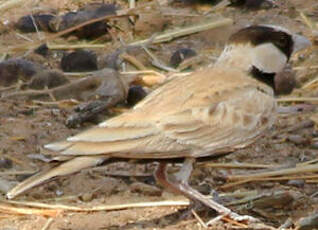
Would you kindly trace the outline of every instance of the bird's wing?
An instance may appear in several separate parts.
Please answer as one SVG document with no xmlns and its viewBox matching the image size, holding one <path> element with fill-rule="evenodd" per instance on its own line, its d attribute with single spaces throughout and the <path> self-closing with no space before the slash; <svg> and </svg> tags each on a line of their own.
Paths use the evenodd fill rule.
<svg viewBox="0 0 318 230">
<path fill-rule="evenodd" d="M 184 146 L 192 146 L 192 151 L 191 156 L 196 157 L 206 156 L 215 153 L 227 151 L 242 147 L 248 144 L 273 124 L 275 116 L 274 116 L 276 104 L 274 98 L 255 87 L 239 88 L 237 93 L 232 92 L 232 97 L 227 100 L 204 107 L 195 107 L 166 117 L 160 120 L 158 124 L 166 137 L 173 139 L 178 143 Z"/>
<path fill-rule="evenodd" d="M 131 111 L 109 120 L 91 129 L 69 138 L 65 141 L 44 146 L 63 155 L 93 155 L 104 154 L 111 157 L 138 158 L 172 158 L 190 156 L 200 156 L 226 148 L 238 146 L 260 133 L 269 125 L 265 118 L 269 116 L 273 109 L 275 103 L 270 91 L 260 90 L 255 82 L 244 79 L 238 80 L 240 76 L 225 78 L 237 73 L 236 72 L 226 75 L 222 75 L 222 79 L 216 78 L 206 84 L 198 83 L 203 74 L 193 75 L 189 78 L 181 78 L 167 84 L 152 94 Z M 215 70 L 212 74 L 218 73 Z"/>
</svg>

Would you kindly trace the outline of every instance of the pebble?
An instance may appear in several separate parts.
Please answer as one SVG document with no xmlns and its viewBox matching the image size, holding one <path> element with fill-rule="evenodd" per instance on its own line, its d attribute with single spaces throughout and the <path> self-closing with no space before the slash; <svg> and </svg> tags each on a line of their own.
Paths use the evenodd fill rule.
<svg viewBox="0 0 318 230">
<path fill-rule="evenodd" d="M 197 55 L 196 51 L 192 50 L 194 49 L 186 48 L 181 48 L 177 50 L 172 54 L 172 55 L 169 62 L 171 66 L 173 66 L 175 68 L 179 66 L 184 60 L 195 56 Z"/>
<path fill-rule="evenodd" d="M 61 61 L 61 67 L 64 72 L 83 72 L 96 71 L 98 67 L 97 64 L 97 58 L 95 53 L 91 51 L 85 50 L 78 50 L 64 55 Z"/>
<path fill-rule="evenodd" d="M 29 33 L 39 31 L 43 31 L 52 32 L 52 31 L 49 25 L 51 20 L 55 18 L 56 17 L 50 14 L 36 14 L 34 15 L 28 15 L 21 17 L 15 25 L 16 28 L 25 33 Z"/>
<path fill-rule="evenodd" d="M 144 90 L 142 86 L 136 85 L 138 86 L 132 86 L 130 87 L 128 92 L 127 103 L 129 106 L 133 106 L 134 105 L 143 99 L 147 94 L 145 90 Z"/>
<path fill-rule="evenodd" d="M 43 70 L 45 71 L 40 71 L 35 75 L 33 77 L 29 85 L 30 88 L 33 89 L 37 89 L 52 88 L 69 83 L 69 81 L 64 75 L 61 71 L 55 70 Z"/>
<path fill-rule="evenodd" d="M 0 168 L 8 169 L 12 168 L 13 164 L 13 162 L 11 160 L 4 157 L 1 157 L 0 160 Z"/>
</svg>

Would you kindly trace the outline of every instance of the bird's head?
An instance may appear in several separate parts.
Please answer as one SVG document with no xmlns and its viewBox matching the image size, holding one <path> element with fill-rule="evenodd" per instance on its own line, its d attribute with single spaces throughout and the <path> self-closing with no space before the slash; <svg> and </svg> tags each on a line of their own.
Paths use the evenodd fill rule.
<svg viewBox="0 0 318 230">
<path fill-rule="evenodd" d="M 229 67 L 238 68 L 247 72 L 254 77 L 270 85 L 275 89 L 275 75 L 283 71 L 290 58 L 294 53 L 311 45 L 310 41 L 303 36 L 289 32 L 287 29 L 278 26 L 268 25 L 254 25 L 243 28 L 231 35 L 227 45 L 215 65 L 223 65 Z"/>
</svg>

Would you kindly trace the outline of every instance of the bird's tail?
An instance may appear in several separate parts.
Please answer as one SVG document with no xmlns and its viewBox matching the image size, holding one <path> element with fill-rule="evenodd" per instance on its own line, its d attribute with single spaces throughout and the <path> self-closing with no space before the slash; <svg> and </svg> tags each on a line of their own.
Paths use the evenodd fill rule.
<svg viewBox="0 0 318 230">
<path fill-rule="evenodd" d="M 24 192 L 25 191 L 51 179 L 58 176 L 62 176 L 74 173 L 86 168 L 92 167 L 98 165 L 109 158 L 105 156 L 83 156 L 81 157 L 77 157 L 70 160 L 54 168 L 47 171 L 41 172 L 30 177 L 24 181 L 20 183 L 11 189 L 6 195 L 9 200 Z"/>
</svg>

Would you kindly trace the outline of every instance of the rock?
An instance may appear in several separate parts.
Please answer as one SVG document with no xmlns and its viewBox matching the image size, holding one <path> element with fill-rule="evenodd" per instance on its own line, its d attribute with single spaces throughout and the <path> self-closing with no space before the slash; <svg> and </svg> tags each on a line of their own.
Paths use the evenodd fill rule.
<svg viewBox="0 0 318 230">
<path fill-rule="evenodd" d="M 63 71 L 68 72 L 84 72 L 93 71 L 97 70 L 97 58 L 95 53 L 91 51 L 83 50 L 78 50 L 64 55 L 61 61 L 61 67 Z"/>
<path fill-rule="evenodd" d="M 52 32 L 51 28 L 49 26 L 50 21 L 56 17 L 50 14 L 36 14 L 34 15 L 29 15 L 21 17 L 15 25 L 16 28 L 25 33 L 36 32 L 37 30 L 39 31 L 43 31 Z"/>
<path fill-rule="evenodd" d="M 34 89 L 54 88 L 55 87 L 69 83 L 69 81 L 64 75 L 62 72 L 55 70 L 45 70 L 37 73 L 32 79 L 29 84 L 29 88 Z"/>
<path fill-rule="evenodd" d="M 80 24 L 90 20 L 109 15 L 115 15 L 117 9 L 116 5 L 112 4 L 90 4 L 82 8 L 78 11 L 74 12 L 69 12 L 59 17 L 57 17 L 53 20 L 51 20 L 50 25 L 51 30 L 57 32 L 62 31 Z M 110 27 L 108 25 L 106 21 L 98 21 L 100 22 L 93 23 L 80 28 L 70 34 L 77 36 L 78 38 L 91 39 L 99 37 L 108 33 L 107 31 Z"/>
<path fill-rule="evenodd" d="M 197 55 L 196 51 L 192 50 L 194 49 L 186 48 L 181 48 L 176 51 L 175 51 L 171 57 L 169 62 L 171 66 L 173 66 L 175 68 L 179 66 L 185 59 L 193 57 Z"/>
<path fill-rule="evenodd" d="M 134 105 L 144 98 L 147 94 L 145 90 L 144 90 L 142 86 L 136 85 L 138 86 L 132 86 L 130 87 L 128 92 L 127 103 L 129 106 L 133 106 Z"/>
<path fill-rule="evenodd" d="M 13 58 L 2 62 L 0 62 L 0 86 L 9 86 L 13 84 L 18 82 L 18 80 L 20 80 L 24 82 L 28 81 L 39 71 L 44 68 L 32 62 L 24 59 L 17 58 Z"/>
</svg>

